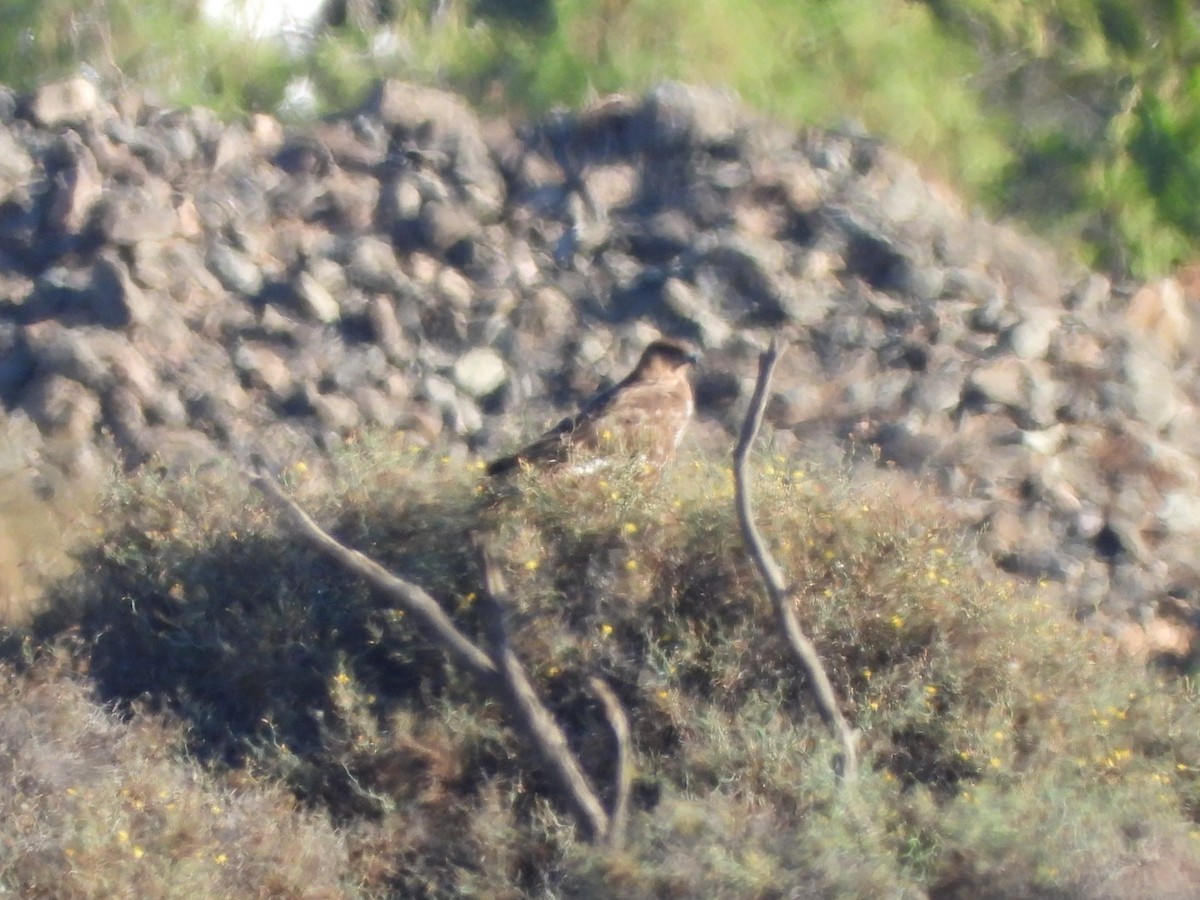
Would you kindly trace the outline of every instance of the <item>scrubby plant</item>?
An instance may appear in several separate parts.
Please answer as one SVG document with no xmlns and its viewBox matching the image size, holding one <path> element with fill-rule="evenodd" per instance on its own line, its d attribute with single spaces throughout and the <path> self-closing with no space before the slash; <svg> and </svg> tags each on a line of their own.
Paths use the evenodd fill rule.
<svg viewBox="0 0 1200 900">
<path fill-rule="evenodd" d="M 663 477 L 620 467 L 587 475 L 521 475 L 511 490 L 493 491 L 471 465 L 405 445 L 398 439 L 370 439 L 343 456 L 329 480 L 293 467 L 285 475 L 292 491 L 335 535 L 430 590 L 464 633 L 479 638 L 481 582 L 469 541 L 473 531 L 490 533 L 513 599 L 507 616 L 513 646 L 605 802 L 612 802 L 613 736 L 587 679 L 600 676 L 629 715 L 635 764 L 628 838 L 619 851 L 589 844 L 499 707 L 406 624 L 406 617 L 285 532 L 232 471 L 175 479 L 140 474 L 109 493 L 107 528 L 22 653 L 75 659 L 101 697 L 124 711 L 131 729 L 150 719 L 184 731 L 188 752 L 215 774 L 274 790 L 284 786 L 312 813 L 338 823 L 352 876 L 366 895 L 587 896 L 617 890 L 624 896 L 1105 896 L 1159 896 L 1174 878 L 1199 873 L 1200 719 L 1189 683 L 1140 668 L 1062 615 L 1040 592 L 990 571 L 934 505 L 766 452 L 752 459 L 762 531 L 794 585 L 796 610 L 820 650 L 851 722 L 862 731 L 860 774 L 853 792 L 839 787 L 832 763 L 838 749 L 814 713 L 738 535 L 729 468 L 708 459 L 685 459 Z"/>
</svg>

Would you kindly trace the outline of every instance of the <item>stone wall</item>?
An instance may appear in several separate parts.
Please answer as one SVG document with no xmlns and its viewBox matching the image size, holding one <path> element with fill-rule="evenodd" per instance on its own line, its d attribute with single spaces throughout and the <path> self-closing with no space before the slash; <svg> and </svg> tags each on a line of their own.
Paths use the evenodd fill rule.
<svg viewBox="0 0 1200 900">
<path fill-rule="evenodd" d="M 757 118 L 724 92 L 667 82 L 640 98 L 613 97 L 530 126 L 480 119 L 453 95 L 395 82 L 380 84 L 362 110 L 298 129 L 264 116 L 226 125 L 207 112 L 152 109 L 129 97 L 104 99 L 86 82 L 73 80 L 24 97 L 0 91 L 0 467 L 86 473 L 116 453 L 126 466 L 193 467 L 219 454 L 267 448 L 278 461 L 319 455 L 368 427 L 406 432 L 410 441 L 446 447 L 455 459 L 506 448 L 629 367 L 647 341 L 661 333 L 691 339 L 705 352 L 697 383 L 701 420 L 690 439 L 696 452 L 726 453 L 752 381 L 756 350 L 771 332 L 790 340 L 769 412 L 779 451 L 828 461 L 854 450 L 942 494 L 1003 568 L 1058 583 L 1077 608 L 1142 613 L 1171 593 L 1190 601 L 1200 586 L 1194 543 L 1200 536 L 1200 437 L 1191 317 L 1197 287 L 1184 277 L 1120 293 L 1104 277 L 1065 267 L 1038 241 L 986 221 L 890 150 L 863 136 L 789 129 Z"/>
</svg>

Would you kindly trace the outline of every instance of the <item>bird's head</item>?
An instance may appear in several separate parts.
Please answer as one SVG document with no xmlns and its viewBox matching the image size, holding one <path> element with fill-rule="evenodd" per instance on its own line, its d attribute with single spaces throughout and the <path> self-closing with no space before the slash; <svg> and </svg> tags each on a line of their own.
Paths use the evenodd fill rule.
<svg viewBox="0 0 1200 900">
<path fill-rule="evenodd" d="M 681 373 L 689 366 L 694 365 L 698 362 L 698 356 L 685 345 L 671 340 L 656 340 L 646 347 L 635 369 L 636 373 L 661 375 Z"/>
</svg>

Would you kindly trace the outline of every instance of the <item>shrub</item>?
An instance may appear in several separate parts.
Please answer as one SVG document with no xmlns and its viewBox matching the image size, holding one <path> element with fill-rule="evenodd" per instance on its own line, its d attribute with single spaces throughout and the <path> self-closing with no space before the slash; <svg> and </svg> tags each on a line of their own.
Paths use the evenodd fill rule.
<svg viewBox="0 0 1200 900">
<path fill-rule="evenodd" d="M 232 474 L 168 481 L 144 474 L 109 493 L 109 525 L 30 646 L 80 661 L 102 697 L 125 710 L 132 730 L 147 722 L 181 722 L 190 753 L 209 767 L 275 792 L 283 784 L 313 812 L 338 823 L 354 877 L 368 894 L 525 896 L 619 891 L 626 896 L 945 896 L 1157 896 L 1172 875 L 1200 872 L 1195 832 L 1200 723 L 1188 684 L 1139 669 L 1063 616 L 1038 592 L 989 571 L 937 512 L 868 481 L 857 485 L 778 456 L 757 459 L 759 517 L 795 587 L 798 607 L 863 738 L 860 786 L 848 796 L 831 773 L 835 748 L 811 710 L 737 535 L 729 470 L 706 460 L 686 460 L 661 480 L 631 468 L 550 479 L 531 472 L 499 495 L 477 484 L 478 470 L 374 438 L 340 460 L 330 481 L 290 470 L 294 492 L 339 537 L 429 588 L 468 634 L 479 634 L 470 532 L 487 528 L 502 555 L 515 606 L 507 612 L 513 644 L 604 797 L 612 780 L 613 742 L 585 678 L 604 676 L 629 712 L 637 761 L 627 848 L 610 852 L 586 845 L 494 705 L 407 627 L 404 618 L 281 532 Z"/>
</svg>

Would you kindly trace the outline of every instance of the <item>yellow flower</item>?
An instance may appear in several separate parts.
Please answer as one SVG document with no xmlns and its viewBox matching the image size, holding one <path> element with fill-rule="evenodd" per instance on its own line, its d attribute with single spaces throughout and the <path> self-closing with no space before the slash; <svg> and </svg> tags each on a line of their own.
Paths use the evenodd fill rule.
<svg viewBox="0 0 1200 900">
<path fill-rule="evenodd" d="M 222 852 L 217 854 L 212 858 L 214 862 L 219 865 L 223 865 L 227 862 L 228 858 L 226 854 Z"/>
<path fill-rule="evenodd" d="M 538 569 L 539 565 L 539 561 L 535 559 L 529 559 L 524 564 L 524 568 L 529 571 L 534 571 Z"/>
<path fill-rule="evenodd" d="M 895 614 L 890 618 L 890 623 L 895 629 L 899 629 L 903 627 L 905 620 L 899 614 Z"/>
<path fill-rule="evenodd" d="M 639 529 L 636 523 L 630 522 L 626 522 L 623 526 L 624 533 L 632 535 L 637 533 Z"/>
<path fill-rule="evenodd" d="M 930 696 L 935 696 L 938 692 L 937 686 L 933 685 L 926 685 L 924 689 L 926 694 Z"/>
<path fill-rule="evenodd" d="M 142 847 L 135 845 L 132 849 L 133 857 L 140 859 L 144 855 L 144 851 Z"/>
<path fill-rule="evenodd" d="M 600 632 L 604 638 L 608 638 L 612 634 L 614 629 L 612 625 L 608 623 L 603 623 L 600 627 Z"/>
<path fill-rule="evenodd" d="M 625 568 L 630 571 L 636 571 L 638 567 L 637 561 L 633 559 L 629 559 L 625 564 Z"/>
</svg>

